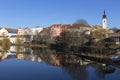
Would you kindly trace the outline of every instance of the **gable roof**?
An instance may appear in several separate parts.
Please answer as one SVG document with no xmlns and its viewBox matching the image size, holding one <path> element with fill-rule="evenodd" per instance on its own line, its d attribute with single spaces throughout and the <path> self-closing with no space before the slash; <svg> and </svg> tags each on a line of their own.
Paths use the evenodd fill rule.
<svg viewBox="0 0 120 80">
<path fill-rule="evenodd" d="M 8 32 L 9 33 L 17 33 L 18 31 L 18 29 L 9 28 L 5 28 Z"/>
</svg>

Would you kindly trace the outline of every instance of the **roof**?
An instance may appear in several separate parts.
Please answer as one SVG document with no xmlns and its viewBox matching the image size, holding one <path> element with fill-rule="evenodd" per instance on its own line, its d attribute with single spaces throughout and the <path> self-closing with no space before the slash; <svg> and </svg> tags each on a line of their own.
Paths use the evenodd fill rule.
<svg viewBox="0 0 120 80">
<path fill-rule="evenodd" d="M 115 32 L 117 33 L 113 33 L 109 34 L 109 37 L 120 37 L 120 32 Z"/>
<path fill-rule="evenodd" d="M 62 24 L 54 24 L 49 27 L 50 28 L 57 28 L 62 26 Z"/>
<path fill-rule="evenodd" d="M 80 28 L 80 27 L 91 28 L 91 26 L 82 24 L 70 24 L 72 25 L 68 25 L 67 28 L 69 29 Z"/>
<path fill-rule="evenodd" d="M 9 28 L 5 28 L 8 32 L 9 33 L 17 33 L 18 31 L 18 29 Z"/>
<path fill-rule="evenodd" d="M 105 9 L 104 11 L 103 18 L 108 18 L 106 16 Z"/>
<path fill-rule="evenodd" d="M 39 33 L 43 33 L 48 31 L 48 28 L 43 28 L 43 30 Z"/>
</svg>

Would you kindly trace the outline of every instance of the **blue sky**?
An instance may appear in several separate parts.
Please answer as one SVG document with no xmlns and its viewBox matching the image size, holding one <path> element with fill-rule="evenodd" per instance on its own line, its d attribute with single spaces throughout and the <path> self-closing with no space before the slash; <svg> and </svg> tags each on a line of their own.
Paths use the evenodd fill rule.
<svg viewBox="0 0 120 80">
<path fill-rule="evenodd" d="M 101 22 L 104 9 L 106 10 L 107 17 L 108 21 L 108 26 L 109 28 L 114 27 L 120 27 L 120 10 L 119 3 L 120 5 L 120 0 L 83 0 L 0 0 L 0 26 L 3 27 L 17 28 L 22 27 L 20 28 L 29 27 L 38 26 L 47 27 L 53 24 L 61 23 L 62 24 L 71 24 L 75 22 L 75 21 L 79 19 L 83 19 L 87 20 L 87 22 L 91 25 L 95 25 L 97 24 L 102 25 L 102 22 Z"/>
</svg>

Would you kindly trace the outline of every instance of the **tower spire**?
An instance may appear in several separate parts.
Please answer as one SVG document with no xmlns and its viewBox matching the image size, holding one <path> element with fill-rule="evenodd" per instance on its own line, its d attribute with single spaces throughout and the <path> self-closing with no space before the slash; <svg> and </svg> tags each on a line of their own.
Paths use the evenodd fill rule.
<svg viewBox="0 0 120 80">
<path fill-rule="evenodd" d="M 106 15 L 105 9 L 104 11 L 103 18 L 107 18 Z"/>
<path fill-rule="evenodd" d="M 104 11 L 104 15 L 107 15 L 105 13 L 105 9 Z"/>
</svg>

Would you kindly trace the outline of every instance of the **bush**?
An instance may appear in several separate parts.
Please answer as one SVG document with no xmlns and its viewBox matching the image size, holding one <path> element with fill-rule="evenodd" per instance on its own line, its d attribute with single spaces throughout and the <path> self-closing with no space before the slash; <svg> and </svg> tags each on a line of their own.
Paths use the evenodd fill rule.
<svg viewBox="0 0 120 80">
<path fill-rule="evenodd" d="M 2 39 L 1 43 L 3 51 L 5 51 L 9 50 L 11 44 L 9 39 L 7 37 L 3 37 L 3 41 Z"/>
</svg>

